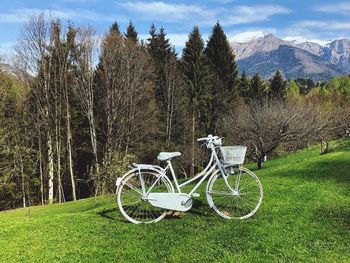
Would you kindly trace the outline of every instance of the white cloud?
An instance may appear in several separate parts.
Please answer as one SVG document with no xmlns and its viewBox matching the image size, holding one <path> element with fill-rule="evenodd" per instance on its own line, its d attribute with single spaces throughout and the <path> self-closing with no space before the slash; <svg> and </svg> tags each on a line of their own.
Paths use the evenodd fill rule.
<svg viewBox="0 0 350 263">
<path fill-rule="evenodd" d="M 324 4 L 318 5 L 314 7 L 314 10 L 317 11 L 327 13 L 337 13 L 345 15 L 350 13 L 350 3 L 349 1 L 347 2 L 343 2 Z"/>
<path fill-rule="evenodd" d="M 182 20 L 187 20 L 191 18 L 191 16 L 201 17 L 203 18 L 211 12 L 202 8 L 201 6 L 197 5 L 173 4 L 166 3 L 162 2 L 147 2 L 138 1 L 134 2 L 129 2 L 119 3 L 119 5 L 127 10 L 140 14 L 143 17 L 139 17 L 149 20 L 159 20 L 171 22 L 179 22 Z M 212 14 L 209 15 L 212 16 Z"/>
<path fill-rule="evenodd" d="M 316 20 L 304 20 L 294 24 L 294 27 L 298 27 L 306 29 L 311 29 L 309 28 L 316 29 L 323 29 L 324 31 L 335 30 L 349 30 L 350 28 L 350 21 L 343 21 L 343 22 L 335 20 L 324 21 Z"/>
<path fill-rule="evenodd" d="M 268 20 L 271 16 L 279 14 L 287 14 L 291 12 L 289 9 L 279 5 L 240 5 L 227 8 L 210 8 L 205 6 L 192 4 L 187 5 L 185 4 L 174 4 L 157 1 L 150 2 L 140 1 L 130 1 L 128 2 L 118 3 L 118 5 L 132 13 L 136 13 L 139 15 L 136 19 L 149 20 L 182 23 L 195 22 L 202 25 L 212 25 L 218 20 L 224 25 L 248 24 L 249 23 Z"/>
<path fill-rule="evenodd" d="M 281 35 L 290 39 L 295 38 L 302 37 L 314 42 L 318 43 L 322 45 L 327 42 L 331 40 L 337 39 L 341 36 L 349 39 L 350 21 L 325 20 L 302 20 L 287 27 L 283 30 L 281 30 Z"/>
<path fill-rule="evenodd" d="M 63 19 L 72 19 L 80 21 L 80 20 L 103 21 L 113 21 L 117 18 L 114 16 L 102 14 L 86 9 L 48 9 L 26 8 L 22 8 L 20 9 L 15 9 L 5 13 L 0 13 L 0 23 L 21 23 L 27 21 L 30 16 L 43 12 L 44 13 L 49 14 L 54 17 L 57 17 Z"/>
<path fill-rule="evenodd" d="M 80 4 L 85 4 L 97 2 L 97 0 L 62 0 L 62 1 L 71 3 Z"/>
<path fill-rule="evenodd" d="M 237 1 L 235 0 L 211 0 L 211 1 L 219 3 L 226 4 L 231 3 Z"/>
<path fill-rule="evenodd" d="M 282 6 L 278 5 L 263 5 L 247 6 L 241 6 L 233 7 L 231 12 L 225 14 L 224 18 L 221 23 L 229 25 L 244 24 L 249 23 L 268 20 L 271 16 L 279 14 L 287 14 L 291 12 L 290 10 Z"/>
</svg>

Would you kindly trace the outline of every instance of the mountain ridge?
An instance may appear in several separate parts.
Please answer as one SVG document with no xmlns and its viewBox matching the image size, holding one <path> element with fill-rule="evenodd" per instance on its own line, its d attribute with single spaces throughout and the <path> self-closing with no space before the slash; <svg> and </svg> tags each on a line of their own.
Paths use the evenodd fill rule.
<svg viewBox="0 0 350 263">
<path fill-rule="evenodd" d="M 329 79 L 335 76 L 342 75 L 350 73 L 350 40 L 345 38 L 337 39 L 332 41 L 324 42 L 323 45 L 306 39 L 290 39 L 292 38 L 281 39 L 271 34 L 262 35 L 259 37 L 252 37 L 252 39 L 245 42 L 231 42 L 231 46 L 236 56 L 238 66 L 241 72 L 244 71 L 250 75 L 257 73 L 266 79 L 271 78 L 271 71 L 281 70 L 282 75 L 286 78 L 297 78 L 301 77 L 310 78 L 316 81 Z"/>
</svg>

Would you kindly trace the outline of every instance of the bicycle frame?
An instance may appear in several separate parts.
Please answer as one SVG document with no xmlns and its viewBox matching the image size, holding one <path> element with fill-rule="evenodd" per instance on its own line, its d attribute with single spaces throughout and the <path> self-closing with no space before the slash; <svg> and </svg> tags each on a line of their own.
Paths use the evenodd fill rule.
<svg viewBox="0 0 350 263">
<path fill-rule="evenodd" d="M 209 161 L 207 165 L 204 170 L 194 177 L 180 184 L 179 184 L 174 170 L 170 159 L 167 162 L 167 166 L 163 169 L 162 174 L 152 185 L 146 193 L 143 192 L 143 195 L 147 196 L 153 188 L 162 177 L 167 176 L 166 174 L 169 169 L 173 178 L 176 189 L 178 193 L 182 193 L 181 189 L 185 186 L 202 177 L 202 178 L 192 189 L 188 194 L 188 195 L 193 196 L 191 195 L 195 192 L 208 176 L 212 174 L 216 167 L 218 167 L 220 172 L 222 175 L 227 186 L 233 191 L 233 190 L 230 186 L 227 181 L 226 175 L 222 165 L 217 155 L 215 148 L 216 147 L 212 144 L 210 147 L 211 151 L 211 156 Z M 141 177 L 140 175 L 140 180 L 142 180 Z"/>
<path fill-rule="evenodd" d="M 263 196 L 263 190 L 259 179 L 254 173 L 242 166 L 243 160 L 236 161 L 226 154 L 231 148 L 221 149 L 224 161 L 220 162 L 216 149 L 222 145 L 222 139 L 217 136 L 208 135 L 207 137 L 197 139 L 198 142 L 205 141 L 206 147 L 211 150 L 210 159 L 203 171 L 194 177 L 183 181 L 179 183 L 170 159 L 181 154 L 174 152 L 163 152 L 159 154 L 158 159 L 167 162 L 164 169 L 157 165 L 133 163 L 128 172 L 116 180 L 117 192 L 117 201 L 119 209 L 125 218 L 131 222 L 136 224 L 157 222 L 165 217 L 168 211 L 176 211 L 185 212 L 191 209 L 193 204 L 193 198 L 200 196 L 195 193 L 202 183 L 207 179 L 205 192 L 208 204 L 217 214 L 226 219 L 245 219 L 250 217 L 255 214 L 261 204 Z M 254 193 L 258 199 L 256 205 L 254 198 L 253 201 L 244 202 L 248 192 L 251 197 Z M 133 198 L 124 197 L 130 190 L 133 194 Z M 185 192 L 183 188 L 190 185 L 194 187 Z M 253 186 L 249 188 L 247 193 L 246 185 Z M 241 182 L 241 175 L 245 179 Z M 243 153 L 241 157 L 238 153 L 239 158 L 243 158 Z M 128 187 L 124 192 L 124 186 Z M 196 184 L 192 182 L 199 180 Z"/>
</svg>

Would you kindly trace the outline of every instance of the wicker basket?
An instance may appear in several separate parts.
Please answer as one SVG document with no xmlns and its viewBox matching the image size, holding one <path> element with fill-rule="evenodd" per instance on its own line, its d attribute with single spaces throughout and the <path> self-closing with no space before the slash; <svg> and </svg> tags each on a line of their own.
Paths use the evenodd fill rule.
<svg viewBox="0 0 350 263">
<path fill-rule="evenodd" d="M 220 146 L 221 153 L 223 160 L 223 164 L 228 165 L 239 165 L 244 163 L 247 147 L 245 146 L 222 146 L 221 148 Z"/>
</svg>

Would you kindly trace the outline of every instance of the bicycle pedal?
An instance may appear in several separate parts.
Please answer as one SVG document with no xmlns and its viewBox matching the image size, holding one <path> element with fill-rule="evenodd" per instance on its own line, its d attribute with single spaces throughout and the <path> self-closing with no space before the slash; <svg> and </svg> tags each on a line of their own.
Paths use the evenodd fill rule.
<svg viewBox="0 0 350 263">
<path fill-rule="evenodd" d="M 196 197 L 196 198 L 200 197 L 200 194 L 198 193 L 194 193 L 193 192 L 192 197 Z"/>
</svg>

